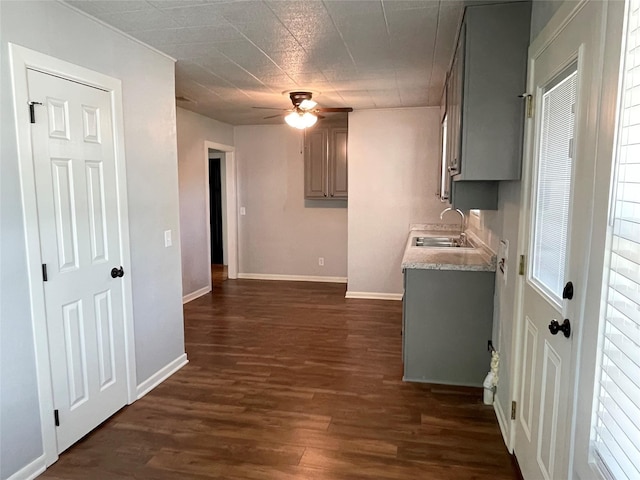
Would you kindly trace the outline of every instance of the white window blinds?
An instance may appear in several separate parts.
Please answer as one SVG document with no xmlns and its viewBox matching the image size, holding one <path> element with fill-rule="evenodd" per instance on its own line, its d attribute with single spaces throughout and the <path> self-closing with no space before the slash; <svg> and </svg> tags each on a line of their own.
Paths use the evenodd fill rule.
<svg viewBox="0 0 640 480">
<path fill-rule="evenodd" d="M 609 234 L 608 269 L 605 273 L 603 321 L 600 348 L 600 367 L 596 401 L 596 416 L 593 446 L 598 463 L 605 476 L 617 480 L 636 480 L 640 478 L 640 37 L 639 14 L 640 0 L 630 0 L 629 5 L 628 29 L 624 62 L 618 146 L 615 160 L 612 205 Z"/>
<path fill-rule="evenodd" d="M 575 104 L 577 85 L 577 65 L 574 64 L 563 72 L 543 90 L 540 142 L 536 168 L 536 187 L 534 193 L 534 217 L 532 251 L 530 258 L 532 280 L 556 301 L 560 304 L 565 274 L 569 212 L 571 197 L 573 142 L 575 118 Z"/>
</svg>

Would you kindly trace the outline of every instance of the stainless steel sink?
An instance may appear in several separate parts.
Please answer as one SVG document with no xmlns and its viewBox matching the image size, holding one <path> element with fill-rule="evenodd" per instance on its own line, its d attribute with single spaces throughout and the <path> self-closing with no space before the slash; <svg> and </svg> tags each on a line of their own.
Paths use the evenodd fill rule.
<svg viewBox="0 0 640 480">
<path fill-rule="evenodd" d="M 412 246 L 434 248 L 474 248 L 474 246 L 466 242 L 466 239 L 462 239 L 459 237 L 413 237 L 412 242 Z"/>
</svg>

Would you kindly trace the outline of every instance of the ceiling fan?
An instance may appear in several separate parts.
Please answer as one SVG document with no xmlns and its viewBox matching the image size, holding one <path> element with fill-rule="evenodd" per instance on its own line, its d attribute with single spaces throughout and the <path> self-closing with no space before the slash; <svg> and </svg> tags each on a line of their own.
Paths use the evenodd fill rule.
<svg viewBox="0 0 640 480">
<path fill-rule="evenodd" d="M 288 93 L 293 105 L 293 109 L 282 109 L 288 113 L 284 113 L 263 117 L 266 119 L 275 118 L 283 115 L 286 123 L 295 128 L 302 129 L 313 126 L 319 119 L 326 118 L 318 113 L 352 112 L 354 108 L 348 107 L 318 107 L 316 102 L 312 99 L 312 92 L 308 91 L 293 91 L 289 92 L 283 92 L 284 94 Z M 274 109 L 269 107 L 252 107 L 259 109 Z"/>
</svg>

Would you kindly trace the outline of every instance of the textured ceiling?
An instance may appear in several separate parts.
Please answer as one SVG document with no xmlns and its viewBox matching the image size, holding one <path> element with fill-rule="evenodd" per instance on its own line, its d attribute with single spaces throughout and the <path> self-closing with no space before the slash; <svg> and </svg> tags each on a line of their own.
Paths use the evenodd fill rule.
<svg viewBox="0 0 640 480">
<path fill-rule="evenodd" d="M 287 108 L 292 105 L 282 91 L 296 89 L 322 92 L 313 98 L 323 107 L 351 107 L 358 109 L 438 105 L 450 59 L 464 2 L 455 0 L 308 0 L 304 1 L 216 0 L 132 0 L 68 0 L 70 4 L 177 59 L 176 70 L 176 95 L 192 100 L 178 102 L 179 106 L 231 124 L 281 123 L 281 119 L 263 120 L 271 112 L 252 109 L 252 106 Z"/>
</svg>

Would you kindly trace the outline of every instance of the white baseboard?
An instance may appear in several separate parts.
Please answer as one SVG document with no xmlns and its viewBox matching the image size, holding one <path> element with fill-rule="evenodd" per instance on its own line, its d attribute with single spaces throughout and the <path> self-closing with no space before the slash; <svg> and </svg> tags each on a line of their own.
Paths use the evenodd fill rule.
<svg viewBox="0 0 640 480">
<path fill-rule="evenodd" d="M 388 300 L 401 301 L 404 295 L 400 293 L 391 293 L 369 292 L 361 292 L 347 291 L 344 298 L 357 299 L 365 299 L 384 300 Z"/>
<path fill-rule="evenodd" d="M 41 474 L 46 470 L 46 458 L 44 454 L 25 466 L 21 469 L 10 476 L 7 480 L 30 480 L 35 478 Z"/>
<path fill-rule="evenodd" d="M 185 304 L 210 292 L 211 288 L 207 286 L 200 289 L 190 293 L 183 296 L 182 300 L 183 304 Z"/>
<path fill-rule="evenodd" d="M 507 419 L 505 415 L 504 411 L 498 399 L 497 395 L 494 395 L 494 401 L 493 405 L 496 415 L 501 433 L 507 449 L 511 452 L 511 446 L 508 440 L 510 438 L 509 433 L 509 429 L 510 423 Z"/>
<path fill-rule="evenodd" d="M 347 277 L 318 276 L 298 275 L 265 274 L 251 273 L 238 273 L 237 278 L 241 279 L 262 280 L 291 281 L 313 282 L 330 283 L 340 283 L 347 284 Z"/>
<path fill-rule="evenodd" d="M 139 385 L 137 388 L 137 399 L 139 400 L 153 389 L 172 375 L 189 362 L 185 353 L 180 356 L 168 364 Z"/>
</svg>

